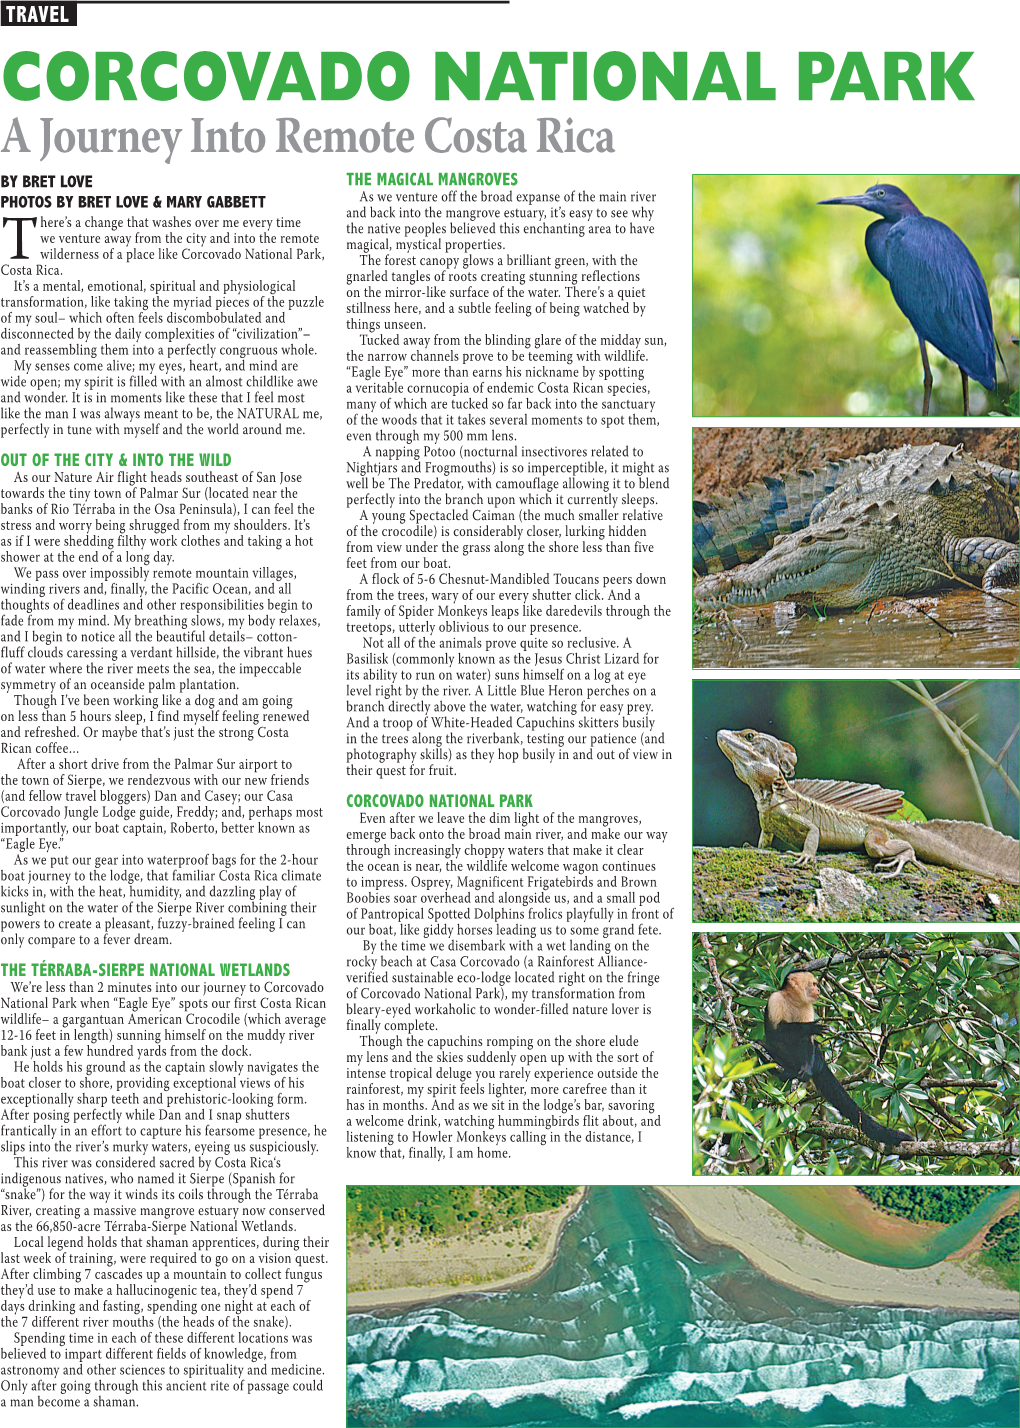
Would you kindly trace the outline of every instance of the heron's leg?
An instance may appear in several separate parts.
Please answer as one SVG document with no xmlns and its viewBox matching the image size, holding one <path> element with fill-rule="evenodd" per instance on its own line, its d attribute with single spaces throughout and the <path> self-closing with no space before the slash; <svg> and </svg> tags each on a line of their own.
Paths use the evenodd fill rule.
<svg viewBox="0 0 1020 1428">
<path fill-rule="evenodd" d="M 930 398 L 933 384 L 931 371 L 928 358 L 925 340 L 918 335 L 924 373 L 924 395 L 922 415 L 927 417 L 929 413 Z"/>
<path fill-rule="evenodd" d="M 963 415 L 970 416 L 969 403 L 969 387 L 967 374 L 960 368 L 961 372 L 963 396 Z"/>
</svg>

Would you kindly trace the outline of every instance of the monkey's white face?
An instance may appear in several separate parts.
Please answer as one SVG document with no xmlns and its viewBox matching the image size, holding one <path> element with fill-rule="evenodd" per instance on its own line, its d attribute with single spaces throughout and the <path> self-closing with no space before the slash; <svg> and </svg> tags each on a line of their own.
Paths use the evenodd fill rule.
<svg viewBox="0 0 1020 1428">
<path fill-rule="evenodd" d="M 792 973 L 787 980 L 787 984 L 802 1001 L 812 1006 L 821 997 L 821 988 L 815 977 L 809 973 Z"/>
</svg>

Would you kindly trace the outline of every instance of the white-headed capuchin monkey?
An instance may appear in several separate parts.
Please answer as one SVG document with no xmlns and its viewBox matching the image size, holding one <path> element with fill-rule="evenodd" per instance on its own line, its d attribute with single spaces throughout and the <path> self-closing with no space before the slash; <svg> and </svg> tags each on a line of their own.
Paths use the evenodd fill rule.
<svg viewBox="0 0 1020 1428">
<path fill-rule="evenodd" d="M 823 1028 L 815 1020 L 814 1003 L 822 993 L 816 978 L 809 972 L 793 971 L 786 976 L 781 989 L 771 994 L 767 1003 L 765 1017 L 765 1045 L 770 1057 L 790 1079 L 811 1079 L 820 1095 L 853 1125 L 857 1127 L 870 1139 L 888 1146 L 894 1146 L 913 1139 L 911 1135 L 878 1123 L 858 1106 L 829 1068 L 815 1038 L 823 1034 Z"/>
</svg>

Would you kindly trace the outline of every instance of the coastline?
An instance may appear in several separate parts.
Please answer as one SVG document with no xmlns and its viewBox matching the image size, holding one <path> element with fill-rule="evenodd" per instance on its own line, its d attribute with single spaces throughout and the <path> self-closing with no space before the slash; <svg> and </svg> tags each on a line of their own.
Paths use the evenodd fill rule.
<svg viewBox="0 0 1020 1428">
<path fill-rule="evenodd" d="M 769 1277 L 815 1296 L 837 1302 L 892 1307 L 947 1308 L 1017 1316 L 1017 1294 L 969 1272 L 955 1259 L 916 1269 L 893 1268 L 857 1260 L 811 1237 L 772 1206 L 744 1188 L 736 1189 L 714 1184 L 710 1187 L 662 1186 L 652 1187 L 686 1215 L 704 1238 L 733 1247 Z"/>
<path fill-rule="evenodd" d="M 450 1271 L 477 1269 L 477 1261 L 471 1265 L 471 1249 L 477 1250 L 480 1240 L 462 1236 L 406 1247 L 407 1254 L 394 1247 L 376 1252 L 375 1259 L 386 1254 L 389 1271 L 399 1274 L 401 1265 L 410 1270 L 412 1262 L 419 1272 L 415 1282 L 348 1292 L 346 1298 L 348 1312 L 362 1312 L 377 1309 L 401 1309 L 423 1304 L 434 1304 L 456 1296 L 496 1292 L 525 1285 L 543 1274 L 555 1258 L 565 1226 L 583 1201 L 588 1189 L 582 1186 L 562 1207 L 530 1216 L 532 1223 L 537 1222 L 542 1234 L 542 1242 L 529 1266 L 500 1274 L 510 1256 L 504 1252 L 491 1256 L 489 1262 L 494 1277 L 481 1281 L 470 1279 L 450 1284 Z M 357 1273 L 356 1260 L 363 1261 L 357 1267 L 364 1273 L 366 1255 L 348 1255 L 348 1278 Z M 424 1261 L 432 1261 L 442 1279 L 423 1276 L 420 1271 Z M 503 1232 L 496 1230 L 490 1238 L 500 1237 Z"/>
<path fill-rule="evenodd" d="M 959 1260 L 964 1258 L 969 1254 L 980 1248 L 987 1230 L 994 1224 L 1008 1215 L 1017 1212 L 1020 1206 L 1012 1199 L 1001 1205 L 985 1231 L 976 1235 L 959 1250 L 947 1256 L 947 1260 Z M 1016 1194 L 1020 1195 L 1018 1190 Z"/>
</svg>

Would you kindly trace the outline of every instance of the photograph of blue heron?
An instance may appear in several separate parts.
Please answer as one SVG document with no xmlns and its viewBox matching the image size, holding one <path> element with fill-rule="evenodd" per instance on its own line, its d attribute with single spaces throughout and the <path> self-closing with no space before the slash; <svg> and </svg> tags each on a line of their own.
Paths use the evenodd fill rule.
<svg viewBox="0 0 1020 1428">
<path fill-rule="evenodd" d="M 1015 416 L 1017 412 L 1017 334 L 1020 300 L 1020 184 L 1016 175 L 926 176 L 698 175 L 694 179 L 693 408 L 694 416 Z M 829 210 L 834 205 L 864 210 L 839 220 Z"/>
</svg>

